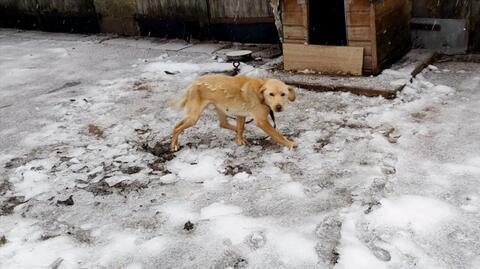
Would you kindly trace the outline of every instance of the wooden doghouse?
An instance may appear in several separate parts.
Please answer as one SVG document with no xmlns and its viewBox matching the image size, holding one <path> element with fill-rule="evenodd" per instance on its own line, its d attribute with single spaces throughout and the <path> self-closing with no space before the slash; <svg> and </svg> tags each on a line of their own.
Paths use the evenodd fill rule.
<svg viewBox="0 0 480 269">
<path fill-rule="evenodd" d="M 307 69 L 332 74 L 343 74 L 362 75 L 376 74 L 393 62 L 401 58 L 410 49 L 410 34 L 411 0 L 283 0 L 283 11 L 284 43 L 283 47 L 284 59 L 284 66 L 286 70 L 303 70 Z"/>
</svg>

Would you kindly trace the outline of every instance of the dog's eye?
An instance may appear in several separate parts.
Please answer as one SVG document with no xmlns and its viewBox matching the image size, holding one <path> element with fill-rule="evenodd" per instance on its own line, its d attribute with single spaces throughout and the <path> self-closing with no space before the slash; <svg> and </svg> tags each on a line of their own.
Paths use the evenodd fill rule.
<svg viewBox="0 0 480 269">
<path fill-rule="evenodd" d="M 271 96 L 274 96 L 274 94 L 272 93 L 268 94 Z"/>
<path fill-rule="evenodd" d="M 287 94 L 283 93 L 281 95 L 282 97 L 286 95 Z"/>
</svg>

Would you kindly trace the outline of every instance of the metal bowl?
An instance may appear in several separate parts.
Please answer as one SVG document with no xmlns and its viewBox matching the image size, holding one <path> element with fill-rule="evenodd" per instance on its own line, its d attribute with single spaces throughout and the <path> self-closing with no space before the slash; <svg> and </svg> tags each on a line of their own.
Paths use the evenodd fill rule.
<svg viewBox="0 0 480 269">
<path fill-rule="evenodd" d="M 236 50 L 238 51 L 233 51 L 226 53 L 227 60 L 230 61 L 242 61 L 250 59 L 252 56 L 252 51 L 248 50 Z"/>
</svg>

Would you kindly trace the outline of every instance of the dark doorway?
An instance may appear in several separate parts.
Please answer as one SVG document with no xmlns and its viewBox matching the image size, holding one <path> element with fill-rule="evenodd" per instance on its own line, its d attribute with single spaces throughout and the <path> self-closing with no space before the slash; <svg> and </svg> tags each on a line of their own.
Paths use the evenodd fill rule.
<svg viewBox="0 0 480 269">
<path fill-rule="evenodd" d="M 332 45 L 343 46 L 347 45 L 347 38 L 345 16 L 345 9 L 344 0 L 309 0 L 309 20 L 310 28 L 309 30 L 310 44 L 325 45 Z"/>
</svg>

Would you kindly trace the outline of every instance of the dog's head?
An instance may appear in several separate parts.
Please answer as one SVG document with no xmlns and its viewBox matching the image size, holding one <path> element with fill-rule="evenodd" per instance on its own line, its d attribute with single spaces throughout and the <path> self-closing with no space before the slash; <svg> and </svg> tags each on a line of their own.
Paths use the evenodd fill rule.
<svg viewBox="0 0 480 269">
<path fill-rule="evenodd" d="M 275 112 L 279 112 L 283 111 L 287 99 L 292 102 L 295 101 L 296 97 L 295 93 L 294 88 L 286 84 L 279 80 L 273 79 L 267 79 L 260 89 L 260 93 L 263 100 L 265 104 L 269 106 L 271 110 Z"/>
</svg>

